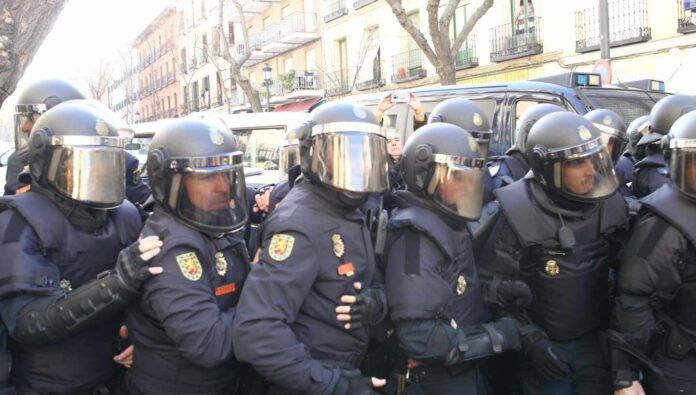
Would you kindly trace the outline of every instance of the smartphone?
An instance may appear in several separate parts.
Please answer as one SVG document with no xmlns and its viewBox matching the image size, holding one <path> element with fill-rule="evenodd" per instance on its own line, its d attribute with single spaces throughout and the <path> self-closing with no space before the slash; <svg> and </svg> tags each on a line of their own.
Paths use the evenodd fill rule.
<svg viewBox="0 0 696 395">
<path fill-rule="evenodd" d="M 410 96 L 408 91 L 401 90 L 397 90 L 392 93 L 391 98 L 391 102 L 394 103 L 408 103 L 410 99 Z"/>
</svg>

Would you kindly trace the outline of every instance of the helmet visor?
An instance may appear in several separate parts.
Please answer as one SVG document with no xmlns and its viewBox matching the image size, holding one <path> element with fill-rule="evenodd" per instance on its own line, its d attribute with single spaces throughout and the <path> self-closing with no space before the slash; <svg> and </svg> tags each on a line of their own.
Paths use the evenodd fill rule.
<svg viewBox="0 0 696 395">
<path fill-rule="evenodd" d="M 360 132 L 343 132 L 339 133 L 324 133 L 315 135 L 311 152 L 310 167 L 311 171 L 318 179 L 322 183 L 344 191 L 363 193 L 381 193 L 389 190 L 387 143 L 385 137 L 379 134 Z"/>
<path fill-rule="evenodd" d="M 14 135 L 15 149 L 19 150 L 27 146 L 31 130 L 35 121 L 38 119 L 39 115 L 38 113 L 16 113 L 14 117 Z"/>
<path fill-rule="evenodd" d="M 570 155 L 554 163 L 554 185 L 565 195 L 573 199 L 583 201 L 592 201 L 601 200 L 614 194 L 618 187 L 618 182 L 611 157 L 606 146 L 600 145 L 595 148 L 577 155 Z"/>
<path fill-rule="evenodd" d="M 186 222 L 202 230 L 207 231 L 225 233 L 235 231 L 243 227 L 247 220 L 246 188 L 243 171 L 241 151 L 239 152 L 234 164 L 230 165 L 198 167 L 185 166 L 183 173 L 173 175 L 172 189 L 179 189 L 174 193 L 170 193 L 170 199 L 176 197 L 176 201 L 170 201 L 169 205 L 176 208 L 177 214 Z"/>
<path fill-rule="evenodd" d="M 434 155 L 435 163 L 435 169 L 427 188 L 426 192 L 435 203 L 449 212 L 461 218 L 468 220 L 475 220 L 479 218 L 481 213 L 483 197 L 483 180 L 484 174 L 483 159 L 472 159 L 460 157 L 436 154 Z"/>
<path fill-rule="evenodd" d="M 60 193 L 69 198 L 89 206 L 100 208 L 112 208 L 121 204 L 125 197 L 125 154 L 122 148 L 101 146 L 57 146 L 53 151 L 47 175 L 48 182 Z"/>
<path fill-rule="evenodd" d="M 616 162 L 623 152 L 625 145 L 626 141 L 613 135 L 606 133 L 602 133 L 601 136 L 602 142 L 606 147 L 614 163 Z"/>
<path fill-rule="evenodd" d="M 300 164 L 299 148 L 299 144 L 295 139 L 294 143 L 290 142 L 286 145 L 281 147 L 280 152 L 279 168 L 280 176 L 281 180 L 287 180 L 289 171 L 289 169 L 296 165 Z"/>
<path fill-rule="evenodd" d="M 675 149 L 671 154 L 670 173 L 670 177 L 673 183 L 681 192 L 690 197 L 696 199 L 696 140 L 694 140 L 693 148 Z"/>
</svg>

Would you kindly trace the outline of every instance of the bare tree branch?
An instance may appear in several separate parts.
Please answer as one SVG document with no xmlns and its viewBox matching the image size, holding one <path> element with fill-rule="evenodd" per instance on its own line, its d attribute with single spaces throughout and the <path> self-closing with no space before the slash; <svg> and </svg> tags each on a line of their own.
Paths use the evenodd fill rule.
<svg viewBox="0 0 696 395">
<path fill-rule="evenodd" d="M 410 35 L 432 64 L 437 64 L 437 56 L 428 43 L 426 38 L 419 28 L 414 25 L 409 19 L 401 3 L 401 0 L 385 0 L 392 10 L 392 11 L 402 26 Z"/>
<path fill-rule="evenodd" d="M 110 69 L 109 64 L 106 60 L 100 58 L 99 64 L 94 72 L 92 73 L 87 82 L 92 98 L 96 100 L 101 100 L 102 96 L 106 93 L 108 86 L 112 81 Z"/>
<path fill-rule="evenodd" d="M 456 54 L 459 50 L 470 33 L 473 29 L 475 25 L 492 6 L 493 6 L 494 0 L 484 0 L 483 2 L 476 10 L 468 19 L 458 34 L 456 39 L 454 43 L 451 48 L 451 53 Z"/>
</svg>

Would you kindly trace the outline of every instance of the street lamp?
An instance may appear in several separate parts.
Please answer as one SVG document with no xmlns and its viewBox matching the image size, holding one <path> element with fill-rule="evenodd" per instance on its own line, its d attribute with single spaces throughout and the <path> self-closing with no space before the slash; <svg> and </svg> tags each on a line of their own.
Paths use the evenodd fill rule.
<svg viewBox="0 0 696 395">
<path fill-rule="evenodd" d="M 263 66 L 262 70 L 264 77 L 264 83 L 266 87 L 267 99 L 267 112 L 270 112 L 270 86 L 272 82 L 271 77 L 271 75 L 272 69 L 268 63 L 265 63 L 264 68 Z"/>
</svg>

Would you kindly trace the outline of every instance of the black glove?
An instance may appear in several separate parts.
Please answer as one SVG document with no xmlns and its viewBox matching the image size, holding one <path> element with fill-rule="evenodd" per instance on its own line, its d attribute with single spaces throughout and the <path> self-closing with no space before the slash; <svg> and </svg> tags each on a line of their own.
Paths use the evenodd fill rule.
<svg viewBox="0 0 696 395">
<path fill-rule="evenodd" d="M 139 246 L 139 242 L 135 242 L 128 247 L 120 251 L 115 268 L 116 273 L 124 284 L 133 292 L 137 293 L 142 285 L 151 275 L 148 269 L 148 263 L 143 260 L 140 256 Z"/>
<path fill-rule="evenodd" d="M 531 304 L 533 297 L 531 290 L 525 282 L 517 280 L 503 280 L 499 277 L 495 276 L 492 278 L 482 278 L 482 290 L 486 301 L 504 307 L 514 307 L 519 308 L 528 306 Z"/>
<path fill-rule="evenodd" d="M 511 350 L 517 351 L 521 349 L 521 341 L 517 323 L 513 318 L 505 317 L 490 324 L 496 331 L 500 335 L 502 335 L 502 342 L 500 342 L 500 350 L 495 349 L 495 344 L 494 347 L 494 352 L 499 353 Z"/>
<path fill-rule="evenodd" d="M 374 316 L 378 309 L 378 305 L 377 298 L 375 294 L 377 291 L 370 289 L 360 292 L 356 296 L 356 300 L 354 304 L 350 305 L 350 320 L 346 323 L 350 323 L 352 329 L 357 329 L 369 324 L 374 320 Z"/>
<path fill-rule="evenodd" d="M 551 342 L 543 335 L 539 331 L 529 335 L 523 339 L 524 345 L 524 352 L 531 361 L 535 369 L 541 378 L 548 381 L 552 381 L 559 380 L 568 376 L 572 371 L 571 366 L 556 353 Z"/>
<path fill-rule="evenodd" d="M 362 374 L 358 369 L 348 370 L 342 369 L 339 379 L 331 395 L 368 395 L 377 394 L 373 387 L 371 378 L 362 376 Z"/>
</svg>

